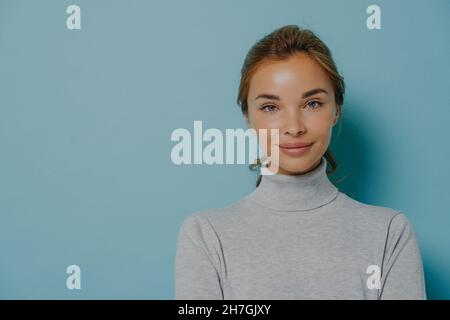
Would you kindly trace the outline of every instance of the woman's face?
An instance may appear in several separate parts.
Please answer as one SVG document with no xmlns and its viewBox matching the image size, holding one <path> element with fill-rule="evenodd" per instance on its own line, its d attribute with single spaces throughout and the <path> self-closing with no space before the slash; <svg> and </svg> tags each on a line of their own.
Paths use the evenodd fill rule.
<svg viewBox="0 0 450 320">
<path fill-rule="evenodd" d="M 307 172 L 315 168 L 320 162 L 330 143 L 332 129 L 338 119 L 339 107 L 335 102 L 334 92 L 331 80 L 319 64 L 306 54 L 300 53 L 282 61 L 265 61 L 254 74 L 250 82 L 249 93 L 247 98 L 248 108 L 246 119 L 248 127 L 255 129 L 258 134 L 261 129 L 267 129 L 267 148 L 261 146 L 268 155 L 273 154 L 273 148 L 277 148 L 279 161 L 272 159 L 272 164 L 269 169 L 281 174 L 299 174 Z M 288 148 L 287 144 L 294 144 L 297 143 L 311 143 L 311 147 L 304 149 Z M 275 139 L 271 139 L 271 129 L 278 129 L 279 143 Z"/>
</svg>

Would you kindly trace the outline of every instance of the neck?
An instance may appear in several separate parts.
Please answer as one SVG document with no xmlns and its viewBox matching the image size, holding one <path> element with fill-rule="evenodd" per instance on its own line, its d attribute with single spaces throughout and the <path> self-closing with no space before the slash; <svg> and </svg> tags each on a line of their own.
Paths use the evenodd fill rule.
<svg viewBox="0 0 450 320">
<path fill-rule="evenodd" d="M 262 175 L 261 182 L 254 192 L 250 195 L 250 199 L 268 208 L 278 211 L 305 211 L 314 209 L 322 206 L 334 200 L 340 191 L 332 184 L 327 175 L 326 171 L 327 161 L 323 156 L 319 165 L 313 169 L 305 173 L 293 175 L 280 174 L 266 175 Z"/>
</svg>

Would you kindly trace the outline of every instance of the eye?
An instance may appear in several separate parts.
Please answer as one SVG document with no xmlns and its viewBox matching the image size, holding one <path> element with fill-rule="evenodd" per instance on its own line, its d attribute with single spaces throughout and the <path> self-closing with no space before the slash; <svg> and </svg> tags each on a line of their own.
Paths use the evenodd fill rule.
<svg viewBox="0 0 450 320">
<path fill-rule="evenodd" d="M 260 110 L 263 110 L 265 112 L 276 112 L 274 111 L 278 108 L 276 106 L 272 105 L 265 105 L 261 107 Z"/>
<path fill-rule="evenodd" d="M 316 109 L 322 105 L 324 103 L 320 103 L 319 101 L 314 100 L 307 103 L 308 107 L 309 105 L 312 109 Z M 311 106 L 311 102 L 312 103 L 316 104 L 312 107 Z"/>
</svg>

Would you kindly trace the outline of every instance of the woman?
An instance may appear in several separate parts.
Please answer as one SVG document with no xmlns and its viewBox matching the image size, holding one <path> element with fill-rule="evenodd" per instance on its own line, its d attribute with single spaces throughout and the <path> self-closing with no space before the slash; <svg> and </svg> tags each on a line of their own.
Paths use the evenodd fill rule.
<svg viewBox="0 0 450 320">
<path fill-rule="evenodd" d="M 337 166 L 329 147 L 332 129 L 338 121 L 343 103 L 345 86 L 326 45 L 311 31 L 289 25 L 276 30 L 256 43 L 248 53 L 243 66 L 238 101 L 249 128 L 279 130 L 278 144 L 269 140 L 269 148 L 279 148 L 275 172 L 272 158 L 266 167 L 276 174 L 260 176 L 255 190 L 241 200 L 226 207 L 197 212 L 188 216 L 180 228 L 177 245 L 175 279 L 176 299 L 426 299 L 422 260 L 414 229 L 404 214 L 394 209 L 361 203 L 341 192 L 330 181 L 327 175 L 334 172 Z M 331 172 L 326 171 L 327 163 L 333 168 Z"/>
</svg>

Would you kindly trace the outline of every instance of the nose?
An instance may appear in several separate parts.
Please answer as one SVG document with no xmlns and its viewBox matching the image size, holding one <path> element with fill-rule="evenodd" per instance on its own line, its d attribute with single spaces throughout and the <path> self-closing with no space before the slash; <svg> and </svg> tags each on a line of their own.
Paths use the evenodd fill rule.
<svg viewBox="0 0 450 320">
<path fill-rule="evenodd" d="M 294 136 L 297 136 L 304 133 L 305 131 L 305 127 L 302 119 L 301 118 L 301 113 L 299 109 L 297 108 L 291 108 L 289 112 L 286 112 L 284 120 L 284 133 L 287 134 Z"/>
<path fill-rule="evenodd" d="M 300 129 L 292 128 L 290 129 L 288 129 L 288 131 L 286 133 L 293 136 L 297 136 L 303 133 L 304 131 Z"/>
</svg>

